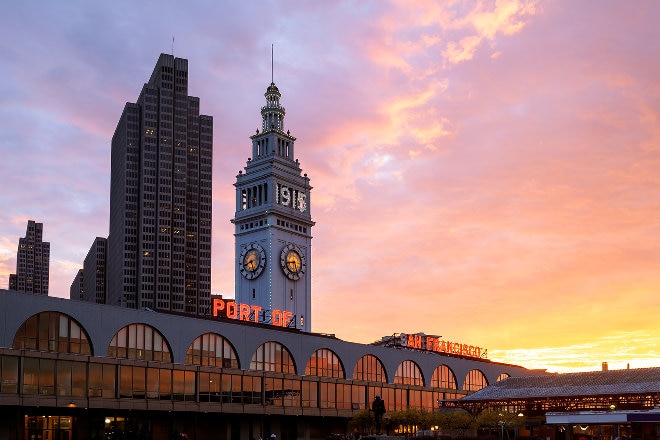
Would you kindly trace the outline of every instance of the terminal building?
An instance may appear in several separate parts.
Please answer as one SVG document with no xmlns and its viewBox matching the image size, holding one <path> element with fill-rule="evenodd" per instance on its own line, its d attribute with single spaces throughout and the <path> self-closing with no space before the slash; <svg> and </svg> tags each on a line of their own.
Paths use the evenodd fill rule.
<svg viewBox="0 0 660 440">
<path fill-rule="evenodd" d="M 388 412 L 410 408 L 438 409 L 439 402 L 460 398 L 506 377 L 531 375 L 533 371 L 475 356 L 478 351 L 464 344 L 442 341 L 432 344 L 447 352 L 353 343 L 324 334 L 315 334 L 283 326 L 236 318 L 207 319 L 0 290 L 0 439 L 20 440 L 131 439 L 169 439 L 176 433 L 185 433 L 189 439 L 206 440 L 265 439 L 273 434 L 281 440 L 324 439 L 331 433 L 346 433 L 350 417 L 368 407 L 377 394 L 383 398 Z M 411 341 L 424 336 L 408 335 Z"/>
</svg>

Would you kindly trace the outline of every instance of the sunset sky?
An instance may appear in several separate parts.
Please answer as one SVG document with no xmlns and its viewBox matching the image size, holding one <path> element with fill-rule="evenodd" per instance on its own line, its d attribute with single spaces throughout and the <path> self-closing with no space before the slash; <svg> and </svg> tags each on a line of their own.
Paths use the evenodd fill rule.
<svg viewBox="0 0 660 440">
<path fill-rule="evenodd" d="M 271 48 L 274 44 L 274 77 L 287 112 L 284 126 L 297 138 L 296 155 L 312 183 L 312 330 L 365 344 L 398 332 L 442 335 L 443 339 L 487 348 L 489 359 L 557 372 L 599 370 L 603 361 L 613 368 L 660 366 L 660 1 L 573 1 L 384 1 L 128 1 L 96 2 L 82 1 L 3 1 L 0 22 L 0 288 L 7 288 L 9 274 L 15 272 L 17 244 L 30 219 L 44 223 L 44 240 L 51 242 L 50 296 L 69 297 L 69 288 L 95 237 L 109 235 L 110 140 L 126 102 L 135 102 L 162 51 L 189 60 L 189 95 L 200 97 L 201 112 L 214 117 L 212 292 L 234 297 L 234 183 L 251 150 L 250 137 L 261 124 L 260 110 L 271 75 Z"/>
</svg>

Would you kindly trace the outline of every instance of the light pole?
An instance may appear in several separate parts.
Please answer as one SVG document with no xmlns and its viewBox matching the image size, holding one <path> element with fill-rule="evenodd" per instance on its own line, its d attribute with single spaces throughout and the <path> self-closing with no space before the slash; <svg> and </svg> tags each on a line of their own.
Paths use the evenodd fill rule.
<svg viewBox="0 0 660 440">
<path fill-rule="evenodd" d="M 501 435 L 501 439 L 499 440 L 504 440 L 504 430 L 505 422 L 503 421 L 499 421 L 498 424 L 500 427 Z"/>
</svg>

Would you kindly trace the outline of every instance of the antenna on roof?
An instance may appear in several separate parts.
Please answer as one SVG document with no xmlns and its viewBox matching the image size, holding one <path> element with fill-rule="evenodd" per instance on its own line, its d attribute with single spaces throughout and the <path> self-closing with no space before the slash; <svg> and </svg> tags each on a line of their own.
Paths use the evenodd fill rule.
<svg viewBox="0 0 660 440">
<path fill-rule="evenodd" d="M 175 38 L 173 35 L 172 40 L 172 56 L 174 56 L 174 44 Z"/>
<path fill-rule="evenodd" d="M 274 44 L 271 44 L 271 83 L 274 83 Z"/>
</svg>

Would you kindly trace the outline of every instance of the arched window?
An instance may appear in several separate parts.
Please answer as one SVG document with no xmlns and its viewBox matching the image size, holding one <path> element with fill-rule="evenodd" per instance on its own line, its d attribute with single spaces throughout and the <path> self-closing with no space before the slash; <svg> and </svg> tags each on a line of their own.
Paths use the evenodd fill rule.
<svg viewBox="0 0 660 440">
<path fill-rule="evenodd" d="M 358 380 L 387 383 L 387 378 L 386 373 L 382 363 L 377 357 L 368 354 L 361 357 L 356 364 L 353 374 L 353 379 Z"/>
<path fill-rule="evenodd" d="M 309 359 L 305 370 L 305 374 L 311 376 L 317 376 L 337 378 L 345 378 L 344 369 L 339 358 L 332 350 L 326 349 L 320 349 L 315 351 Z"/>
<path fill-rule="evenodd" d="M 507 373 L 501 373 L 497 378 L 496 382 L 497 382 L 501 381 L 510 377 L 511 376 Z"/>
<path fill-rule="evenodd" d="M 466 377 L 465 381 L 463 385 L 462 389 L 468 391 L 477 391 L 488 386 L 487 380 L 485 376 L 481 371 L 475 369 L 470 371 Z"/>
<path fill-rule="evenodd" d="M 158 330 L 146 324 L 133 323 L 126 326 L 121 329 L 115 334 L 110 343 L 107 354 L 108 357 L 134 359 L 151 361 L 172 362 L 171 351 L 166 340 Z"/>
<path fill-rule="evenodd" d="M 405 360 L 398 366 L 395 373 L 394 382 L 396 384 L 401 384 L 423 386 L 423 378 L 419 366 L 414 362 L 410 360 Z"/>
<path fill-rule="evenodd" d="M 250 370 L 289 373 L 294 374 L 296 370 L 291 354 L 282 344 L 275 342 L 266 342 L 257 348 L 250 362 Z"/>
<path fill-rule="evenodd" d="M 457 389 L 457 386 L 455 376 L 451 369 L 445 365 L 439 365 L 434 371 L 433 375 L 431 379 L 431 387 L 440 388 L 453 389 Z"/>
<path fill-rule="evenodd" d="M 187 349 L 185 360 L 185 364 L 204 365 L 228 368 L 239 368 L 238 361 L 235 349 L 227 339 L 215 333 L 206 333 L 197 337 Z"/>
<path fill-rule="evenodd" d="M 81 325 L 69 316 L 58 312 L 50 311 L 37 313 L 26 320 L 16 332 L 12 347 L 19 349 L 29 349 L 42 351 L 91 355 L 92 351 L 88 335 Z"/>
</svg>

